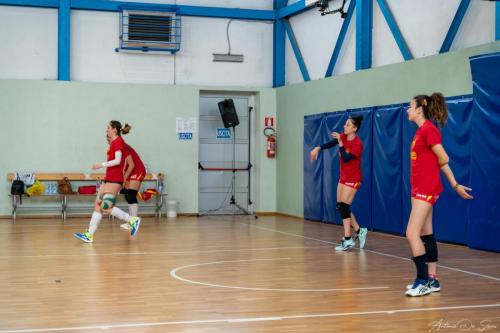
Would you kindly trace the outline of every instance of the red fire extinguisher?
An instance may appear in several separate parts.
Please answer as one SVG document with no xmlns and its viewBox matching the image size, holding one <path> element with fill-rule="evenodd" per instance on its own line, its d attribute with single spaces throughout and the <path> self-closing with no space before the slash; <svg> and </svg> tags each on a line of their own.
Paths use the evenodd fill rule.
<svg viewBox="0 0 500 333">
<path fill-rule="evenodd" d="M 267 146 L 266 153 L 268 158 L 274 158 L 276 155 L 276 132 L 274 128 L 270 127 L 266 127 L 264 130 L 264 134 L 267 138 Z"/>
<path fill-rule="evenodd" d="M 276 138 L 275 134 L 274 134 L 267 136 L 267 157 L 270 158 L 274 158 L 276 155 Z"/>
</svg>

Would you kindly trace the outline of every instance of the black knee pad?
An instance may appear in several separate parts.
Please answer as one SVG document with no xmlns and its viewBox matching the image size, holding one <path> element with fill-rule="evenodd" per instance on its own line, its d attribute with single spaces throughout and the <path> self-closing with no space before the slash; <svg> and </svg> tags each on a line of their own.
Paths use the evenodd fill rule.
<svg viewBox="0 0 500 333">
<path fill-rule="evenodd" d="M 435 238 L 433 234 L 429 234 L 431 235 L 422 235 L 421 238 L 424 244 L 426 251 L 428 259 L 428 262 L 432 263 L 434 262 L 438 262 L 438 252 L 437 243 Z"/>
<path fill-rule="evenodd" d="M 137 197 L 138 191 L 136 190 L 127 189 L 125 195 L 126 200 L 128 204 L 137 204 L 138 202 Z"/>
<path fill-rule="evenodd" d="M 351 214 L 351 209 L 349 204 L 342 202 L 341 201 L 338 205 L 338 210 L 340 214 L 342 219 L 345 219 L 350 218 Z"/>
</svg>

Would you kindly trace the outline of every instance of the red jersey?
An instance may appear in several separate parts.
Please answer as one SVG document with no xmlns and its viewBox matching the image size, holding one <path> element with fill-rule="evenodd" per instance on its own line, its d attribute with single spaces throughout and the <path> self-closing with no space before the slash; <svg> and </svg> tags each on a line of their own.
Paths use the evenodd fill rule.
<svg viewBox="0 0 500 333">
<path fill-rule="evenodd" d="M 125 143 L 124 150 L 124 159 L 126 159 L 130 155 L 132 159 L 134 164 L 134 168 L 131 173 L 130 175 L 138 175 L 142 173 L 145 174 L 145 167 L 142 161 L 137 153 L 132 147 Z"/>
<path fill-rule="evenodd" d="M 426 120 L 422 126 L 416 131 L 411 147 L 411 164 L 410 177 L 412 193 L 426 194 L 429 195 L 439 195 L 443 189 L 440 176 L 440 169 L 437 157 L 432 150 L 432 146 L 438 144 L 442 144 L 442 139 L 441 134 L 437 127 L 430 121 Z"/>
<path fill-rule="evenodd" d="M 354 183 L 362 181 L 361 158 L 362 158 L 363 144 L 357 135 L 353 140 L 349 141 L 347 139 L 347 135 L 341 133 L 340 138 L 344 146 L 346 153 L 352 154 L 355 158 L 347 162 L 344 162 L 341 157 L 339 151 L 340 169 L 340 177 L 339 181 L 344 182 L 352 182 Z"/>
<path fill-rule="evenodd" d="M 115 155 L 117 151 L 122 151 L 122 158 L 120 164 L 115 166 L 107 167 L 106 170 L 105 181 L 120 182 L 124 181 L 123 173 L 124 161 L 124 149 L 125 143 L 122 137 L 119 136 L 111 142 L 109 148 L 107 152 L 107 161 L 111 161 L 115 159 Z"/>
</svg>

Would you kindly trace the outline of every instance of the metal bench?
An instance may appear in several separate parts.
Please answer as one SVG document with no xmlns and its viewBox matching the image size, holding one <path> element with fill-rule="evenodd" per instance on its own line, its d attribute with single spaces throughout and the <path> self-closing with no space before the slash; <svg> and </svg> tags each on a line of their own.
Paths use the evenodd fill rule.
<svg viewBox="0 0 500 333">
<path fill-rule="evenodd" d="M 47 194 L 37 195 L 32 197 L 9 194 L 12 204 L 12 221 L 15 223 L 18 213 L 25 211 L 56 210 L 60 211 L 61 217 L 64 223 L 68 215 L 68 211 L 72 209 L 90 209 L 93 205 L 94 201 L 92 199 L 92 205 L 82 206 L 72 206 L 69 199 L 74 198 L 95 198 L 95 194 L 80 194 L 76 192 L 73 194 Z M 54 182 L 67 178 L 71 182 L 83 185 L 96 185 L 102 181 L 105 175 L 101 173 L 94 173 L 90 174 L 80 173 L 35 173 L 35 179 L 43 183 Z M 167 194 L 163 194 L 165 176 L 161 173 L 156 174 L 152 173 L 148 173 L 145 177 L 143 183 L 152 183 L 151 188 L 155 188 L 158 193 L 152 201 L 152 203 L 140 203 L 140 207 L 148 207 L 153 208 L 156 217 L 161 218 L 164 199 Z M 30 198 L 47 198 L 56 200 L 56 205 L 40 205 Z M 15 173 L 9 173 L 7 176 L 9 183 L 15 179 Z M 82 201 L 88 202 L 87 199 Z"/>
</svg>

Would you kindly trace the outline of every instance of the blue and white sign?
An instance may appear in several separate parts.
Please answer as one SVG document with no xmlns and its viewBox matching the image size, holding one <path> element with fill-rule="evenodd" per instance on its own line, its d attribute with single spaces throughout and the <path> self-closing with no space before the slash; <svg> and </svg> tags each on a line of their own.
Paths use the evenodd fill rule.
<svg viewBox="0 0 500 333">
<path fill-rule="evenodd" d="M 192 140 L 193 138 L 193 133 L 188 133 L 180 132 L 182 133 L 178 133 L 179 139 L 180 140 Z"/>
<path fill-rule="evenodd" d="M 217 139 L 230 139 L 231 137 L 231 130 L 228 128 L 217 128 Z"/>
</svg>

